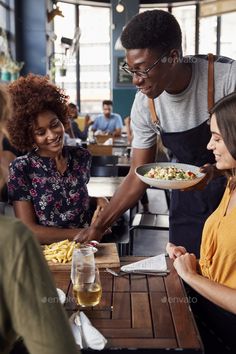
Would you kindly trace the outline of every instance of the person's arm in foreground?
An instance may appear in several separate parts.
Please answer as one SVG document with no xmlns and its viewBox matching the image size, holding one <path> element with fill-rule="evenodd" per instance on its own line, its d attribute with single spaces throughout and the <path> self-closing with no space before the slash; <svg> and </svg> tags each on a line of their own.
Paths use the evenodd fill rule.
<svg viewBox="0 0 236 354">
<path fill-rule="evenodd" d="M 79 233 L 78 240 L 101 240 L 102 236 L 108 227 L 110 227 L 117 218 L 124 212 L 131 207 L 135 205 L 142 195 L 147 187 L 147 185 L 140 181 L 140 180 L 135 174 L 135 169 L 136 167 L 144 164 L 153 162 L 155 157 L 156 149 L 156 144 L 150 148 L 146 149 L 133 149 L 132 162 L 131 167 L 129 173 L 124 180 L 110 201 L 109 205 L 101 212 L 95 222 L 88 228 L 83 230 Z"/>
<path fill-rule="evenodd" d="M 179 275 L 183 280 L 200 294 L 212 302 L 226 310 L 236 314 L 236 290 L 215 282 L 197 273 L 197 262 L 196 258 L 194 254 L 185 253 L 174 260 L 174 266 L 176 270 Z"/>
<path fill-rule="evenodd" d="M 1 261 L 7 266 L 1 276 L 1 297 L 5 296 L 4 300 L 8 310 L 5 314 L 9 317 L 5 322 L 9 332 L 9 324 L 13 327 L 11 332 L 23 338 L 25 345 L 30 353 L 39 354 L 63 354 L 68 353 L 72 354 L 81 353 L 75 343 L 73 335 L 69 325 L 68 319 L 59 301 L 50 271 L 42 254 L 39 246 L 31 232 L 18 220 L 11 218 L 4 218 L 5 221 L 1 220 L 1 232 L 6 229 L 3 239 Z"/>
<path fill-rule="evenodd" d="M 72 240 L 82 229 L 81 228 L 75 229 L 70 229 L 54 227 L 49 227 L 38 224 L 34 210 L 31 201 L 14 201 L 13 204 L 15 215 L 18 218 L 36 235 L 38 239 L 41 244 L 46 244 L 55 242 L 60 241 L 66 239 Z"/>
</svg>

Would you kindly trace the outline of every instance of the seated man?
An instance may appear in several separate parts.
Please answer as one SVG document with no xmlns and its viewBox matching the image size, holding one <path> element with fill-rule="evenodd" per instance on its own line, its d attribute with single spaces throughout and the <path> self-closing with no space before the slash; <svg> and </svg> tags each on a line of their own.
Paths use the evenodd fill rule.
<svg viewBox="0 0 236 354">
<path fill-rule="evenodd" d="M 97 131 L 101 131 L 101 134 L 111 134 L 115 137 L 121 136 L 121 132 L 123 125 L 122 119 L 120 115 L 115 113 L 112 113 L 112 101 L 108 100 L 104 100 L 102 104 L 103 108 L 103 114 L 99 114 L 95 119 L 95 120 L 92 126 L 92 130 L 95 132 Z"/>
</svg>

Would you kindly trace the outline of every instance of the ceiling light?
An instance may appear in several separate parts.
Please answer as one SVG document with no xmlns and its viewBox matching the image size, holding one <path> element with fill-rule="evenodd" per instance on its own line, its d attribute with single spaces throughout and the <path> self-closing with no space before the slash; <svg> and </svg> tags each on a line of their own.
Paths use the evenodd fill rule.
<svg viewBox="0 0 236 354">
<path fill-rule="evenodd" d="M 122 2 L 120 1 L 122 0 L 119 0 L 117 5 L 116 6 L 116 10 L 118 13 L 122 13 L 123 12 L 125 8 Z"/>
</svg>

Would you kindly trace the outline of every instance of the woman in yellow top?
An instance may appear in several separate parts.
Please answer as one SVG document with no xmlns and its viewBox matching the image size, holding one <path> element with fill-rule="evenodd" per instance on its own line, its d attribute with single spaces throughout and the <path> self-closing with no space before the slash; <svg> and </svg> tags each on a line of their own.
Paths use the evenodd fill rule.
<svg viewBox="0 0 236 354">
<path fill-rule="evenodd" d="M 168 243 L 166 248 L 170 258 L 174 259 L 174 266 L 181 278 L 197 292 L 200 296 L 202 304 L 206 304 L 214 309 L 208 317 L 215 320 L 220 318 L 227 334 L 234 328 L 234 336 L 230 335 L 231 348 L 236 352 L 236 257 L 236 93 L 232 93 L 217 102 L 211 111 L 210 125 L 211 133 L 211 138 L 208 144 L 207 148 L 213 151 L 215 157 L 217 169 L 224 171 L 228 177 L 228 181 L 225 192 L 220 204 L 213 214 L 206 221 L 203 232 L 199 265 L 194 254 L 189 254 L 185 248 Z M 220 335 L 224 337 L 222 329 Z"/>
</svg>

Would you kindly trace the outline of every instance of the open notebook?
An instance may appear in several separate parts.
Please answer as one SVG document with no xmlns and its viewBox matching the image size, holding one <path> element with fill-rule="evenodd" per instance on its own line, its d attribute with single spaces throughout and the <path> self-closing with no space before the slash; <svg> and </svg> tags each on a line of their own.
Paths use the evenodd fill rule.
<svg viewBox="0 0 236 354">
<path fill-rule="evenodd" d="M 166 261 L 165 254 L 161 254 L 159 255 L 147 258 L 143 260 L 132 263 L 121 267 L 121 270 L 125 272 L 143 272 L 164 273 L 168 273 Z"/>
</svg>

